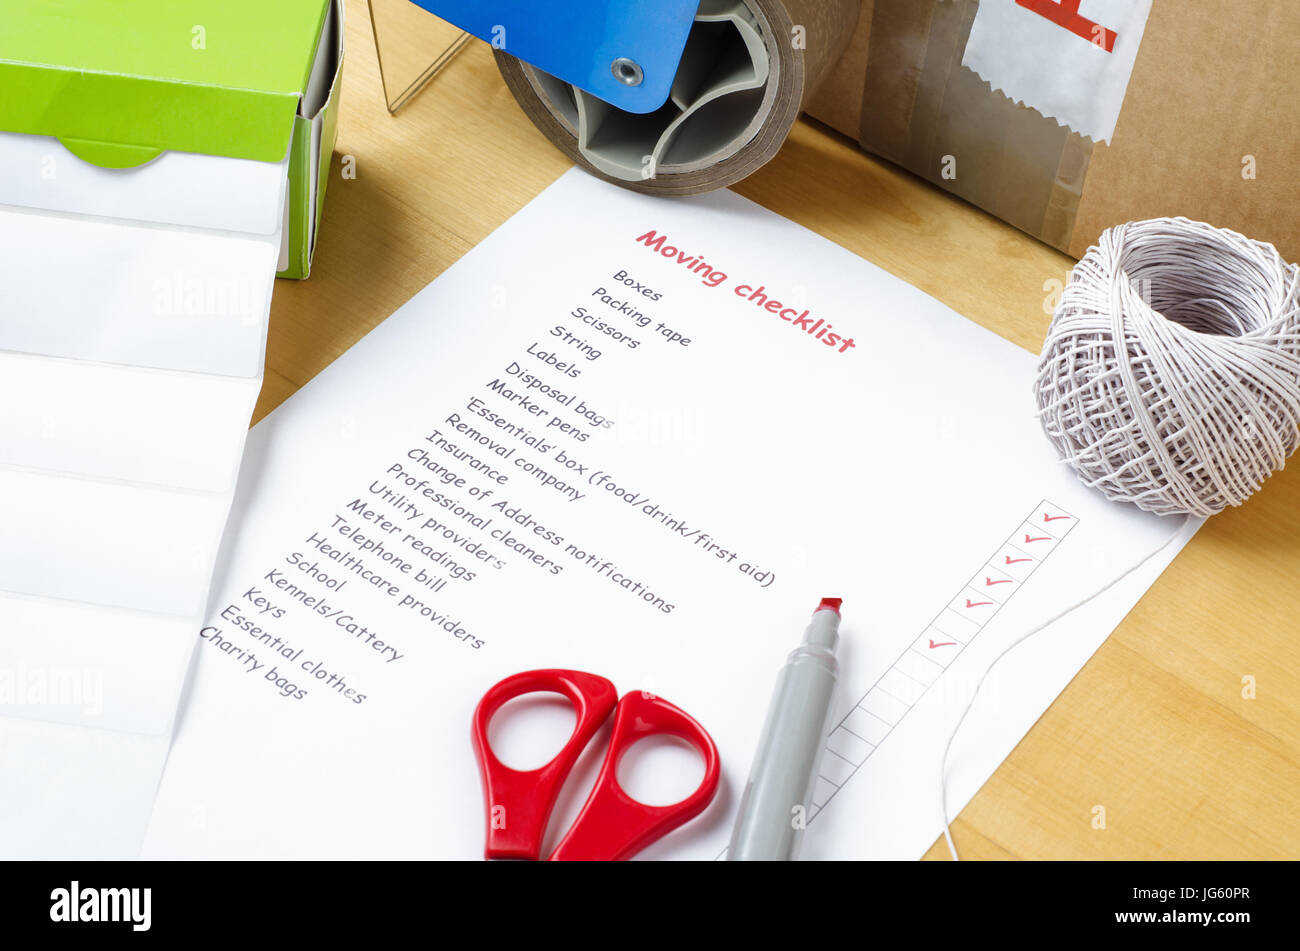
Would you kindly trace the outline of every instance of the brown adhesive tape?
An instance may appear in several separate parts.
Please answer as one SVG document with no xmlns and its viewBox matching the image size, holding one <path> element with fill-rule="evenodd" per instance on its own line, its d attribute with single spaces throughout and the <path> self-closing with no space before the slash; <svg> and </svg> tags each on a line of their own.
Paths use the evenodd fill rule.
<svg viewBox="0 0 1300 951">
<path fill-rule="evenodd" d="M 728 186 L 751 174 L 776 156 L 806 104 L 849 43 L 861 10 L 861 0 L 704 0 L 678 74 L 717 72 L 745 52 L 736 36 L 748 34 L 751 54 L 755 42 L 766 55 L 766 81 L 745 90 L 743 82 L 714 85 L 742 89 L 712 99 L 701 97 L 705 105 L 693 106 L 675 95 L 661 111 L 646 118 L 619 112 L 501 51 L 496 51 L 497 63 L 509 89 L 536 127 L 573 161 L 601 179 L 641 192 L 666 195 L 696 194 Z M 580 132 L 593 124 L 592 115 L 603 124 L 597 137 L 611 159 L 579 145 Z M 665 126 L 694 108 L 676 134 L 663 137 L 662 155 L 654 154 L 655 131 L 646 131 L 656 123 Z M 735 36 L 722 21 L 724 11 L 743 28 Z M 714 42 L 731 44 L 724 50 L 709 49 Z"/>
</svg>

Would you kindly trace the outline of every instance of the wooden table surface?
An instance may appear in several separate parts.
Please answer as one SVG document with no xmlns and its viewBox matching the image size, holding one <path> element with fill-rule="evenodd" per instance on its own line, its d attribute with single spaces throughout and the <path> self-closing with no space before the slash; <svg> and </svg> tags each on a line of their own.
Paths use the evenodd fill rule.
<svg viewBox="0 0 1300 951">
<path fill-rule="evenodd" d="M 1299 464 L 1274 477 L 1250 504 L 1212 518 L 1005 761 L 952 826 L 962 858 L 1300 858 L 1300 666 L 1293 662 L 1300 626 L 1300 468 Z M 347 50 L 338 138 L 312 276 L 305 282 L 278 281 L 272 308 L 266 380 L 255 418 L 260 419 L 492 231 L 570 166 L 531 125 L 505 89 L 485 44 L 474 43 L 396 118 L 386 112 L 366 3 L 348 0 Z M 775 160 L 735 190 L 883 267 L 991 330 L 1036 353 L 1050 320 L 1050 282 L 1064 280 L 1072 260 L 901 170 L 859 152 L 851 141 L 803 121 Z M 355 159 L 355 179 L 340 176 L 344 155 Z M 1105 829 L 1094 828 L 1094 806 L 1105 807 Z M 1255 698 L 1242 696 L 1245 677 L 1255 678 Z M 940 839 L 926 857 L 948 857 Z"/>
</svg>

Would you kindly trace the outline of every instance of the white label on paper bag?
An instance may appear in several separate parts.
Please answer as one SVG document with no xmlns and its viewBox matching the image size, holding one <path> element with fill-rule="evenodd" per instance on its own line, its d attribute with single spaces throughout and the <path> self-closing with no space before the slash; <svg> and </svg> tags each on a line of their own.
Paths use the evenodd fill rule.
<svg viewBox="0 0 1300 951">
<path fill-rule="evenodd" d="M 989 83 L 994 89 L 1093 140 L 1110 142 L 1116 125 L 1151 6 L 1151 0 L 981 0 L 964 53 L 963 64 Z"/>
</svg>

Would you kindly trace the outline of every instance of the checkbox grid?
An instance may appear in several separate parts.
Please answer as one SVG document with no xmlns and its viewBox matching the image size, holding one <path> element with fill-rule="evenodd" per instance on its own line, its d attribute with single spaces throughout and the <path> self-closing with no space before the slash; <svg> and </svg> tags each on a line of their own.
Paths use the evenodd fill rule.
<svg viewBox="0 0 1300 951">
<path fill-rule="evenodd" d="M 994 553 L 961 587 L 910 645 L 829 734 L 818 771 L 809 822 L 817 817 L 960 654 L 1023 586 L 1077 524 L 1076 518 L 1048 500 L 1042 500 L 1011 534 L 1001 540 Z"/>
</svg>

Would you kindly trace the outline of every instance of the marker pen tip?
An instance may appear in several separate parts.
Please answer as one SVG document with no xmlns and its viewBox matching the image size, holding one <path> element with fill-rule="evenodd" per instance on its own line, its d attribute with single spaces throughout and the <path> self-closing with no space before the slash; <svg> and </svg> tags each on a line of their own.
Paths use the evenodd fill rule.
<svg viewBox="0 0 1300 951">
<path fill-rule="evenodd" d="M 839 616 L 843 598 L 823 598 L 816 609 L 817 611 L 829 609 L 834 611 Z"/>
</svg>

